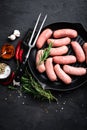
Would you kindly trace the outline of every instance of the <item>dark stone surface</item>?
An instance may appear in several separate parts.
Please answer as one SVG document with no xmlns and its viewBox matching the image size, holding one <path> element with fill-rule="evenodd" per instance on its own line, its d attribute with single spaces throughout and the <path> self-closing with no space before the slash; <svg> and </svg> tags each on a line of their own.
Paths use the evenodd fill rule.
<svg viewBox="0 0 87 130">
<path fill-rule="evenodd" d="M 54 92 L 55 95 L 58 99 L 58 103 L 54 102 L 49 103 L 45 101 L 37 100 L 32 97 L 28 95 L 23 94 L 21 97 L 19 92 L 13 91 L 8 90 L 5 86 L 0 85 L 0 130 L 53 130 L 86 130 L 87 128 L 87 83 L 86 83 L 76 90 L 69 92 L 64 93 Z M 12 33 L 14 29 L 19 29 L 21 33 L 21 39 L 25 33 L 28 29 L 29 28 L 33 28 L 34 25 L 38 15 L 40 12 L 44 14 L 46 13 L 48 14 L 48 18 L 45 24 L 46 25 L 57 22 L 78 22 L 82 24 L 85 28 L 87 31 L 87 1 L 85 0 L 45 0 L 47 1 L 39 0 L 2 0 L 4 1 L 0 1 L 0 48 L 7 40 L 7 36 Z M 12 67 L 15 66 L 13 62 L 14 61 L 9 61 Z M 16 47 L 17 41 L 17 40 L 13 43 Z"/>
</svg>

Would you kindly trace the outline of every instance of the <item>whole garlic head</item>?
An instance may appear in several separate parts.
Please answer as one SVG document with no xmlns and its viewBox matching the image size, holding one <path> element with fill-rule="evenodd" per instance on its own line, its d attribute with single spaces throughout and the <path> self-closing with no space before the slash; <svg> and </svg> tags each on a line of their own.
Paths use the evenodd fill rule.
<svg viewBox="0 0 87 130">
<path fill-rule="evenodd" d="M 13 34 L 7 37 L 11 40 L 15 40 L 16 38 L 17 37 Z"/>
<path fill-rule="evenodd" d="M 18 30 L 14 30 L 14 33 L 13 33 L 16 37 L 20 37 L 20 31 Z"/>
</svg>

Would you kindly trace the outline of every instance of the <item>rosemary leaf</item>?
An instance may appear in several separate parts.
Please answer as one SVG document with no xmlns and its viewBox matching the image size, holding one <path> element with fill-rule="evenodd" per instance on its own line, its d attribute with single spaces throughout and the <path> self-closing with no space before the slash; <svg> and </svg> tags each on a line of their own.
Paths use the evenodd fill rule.
<svg viewBox="0 0 87 130">
<path fill-rule="evenodd" d="M 15 88 L 15 87 L 10 85 L 9 87 L 8 85 L 8 89 L 15 90 L 17 90 L 17 88 Z"/>
<path fill-rule="evenodd" d="M 43 53 L 40 58 L 39 65 L 47 59 L 50 53 L 50 49 L 52 48 L 52 43 L 50 43 L 48 47 L 43 50 Z"/>
</svg>

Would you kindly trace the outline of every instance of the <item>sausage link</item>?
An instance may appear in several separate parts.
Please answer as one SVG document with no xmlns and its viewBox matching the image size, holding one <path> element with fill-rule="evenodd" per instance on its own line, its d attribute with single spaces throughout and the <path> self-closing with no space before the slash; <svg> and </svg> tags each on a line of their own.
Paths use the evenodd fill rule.
<svg viewBox="0 0 87 130">
<path fill-rule="evenodd" d="M 78 36 L 76 35 L 78 35 L 76 30 L 72 29 L 61 29 L 54 31 L 53 35 L 54 37 L 55 38 L 59 38 L 67 36 L 67 37 L 74 38 Z"/>
<path fill-rule="evenodd" d="M 74 51 L 77 59 L 79 63 L 80 62 L 84 62 L 85 60 L 85 55 L 83 50 L 79 43 L 75 41 L 72 41 L 71 44 Z"/>
<path fill-rule="evenodd" d="M 39 72 L 42 73 L 45 71 L 45 67 L 44 62 L 43 62 L 39 64 L 41 56 L 42 56 L 43 52 L 43 50 L 38 50 L 37 54 L 36 55 L 36 67 Z"/>
<path fill-rule="evenodd" d="M 66 46 L 60 46 L 62 47 L 52 48 L 50 50 L 50 55 L 53 56 L 62 55 L 67 53 L 68 51 L 68 47 Z"/>
<path fill-rule="evenodd" d="M 87 43 L 84 43 L 83 47 L 84 53 L 85 51 L 85 55 L 86 65 L 87 63 Z"/>
<path fill-rule="evenodd" d="M 54 56 L 53 59 L 54 63 L 61 64 L 71 64 L 76 62 L 76 57 L 72 55 L 67 55 L 65 56 Z"/>
<path fill-rule="evenodd" d="M 46 61 L 45 65 L 46 69 L 46 73 L 49 79 L 49 80 L 54 81 L 58 80 L 57 79 L 57 77 L 54 71 L 52 60 L 52 58 L 48 58 Z"/>
<path fill-rule="evenodd" d="M 72 81 L 71 77 L 63 71 L 59 64 L 56 64 L 54 67 L 55 72 L 59 79 L 61 80 L 66 84 L 70 84 Z"/>
<path fill-rule="evenodd" d="M 48 39 L 47 41 L 48 45 L 51 41 L 53 47 L 57 47 L 66 45 L 70 44 L 71 39 L 68 37 L 64 37 L 66 38 L 54 39 Z"/>
<path fill-rule="evenodd" d="M 80 67 L 75 67 L 68 65 L 64 65 L 63 68 L 64 71 L 68 74 L 72 75 L 81 76 L 86 74 L 86 68 Z"/>
<path fill-rule="evenodd" d="M 37 40 L 36 45 L 38 49 L 42 48 L 48 38 L 50 38 L 53 32 L 51 29 L 48 28 L 44 30 L 40 35 Z"/>
</svg>

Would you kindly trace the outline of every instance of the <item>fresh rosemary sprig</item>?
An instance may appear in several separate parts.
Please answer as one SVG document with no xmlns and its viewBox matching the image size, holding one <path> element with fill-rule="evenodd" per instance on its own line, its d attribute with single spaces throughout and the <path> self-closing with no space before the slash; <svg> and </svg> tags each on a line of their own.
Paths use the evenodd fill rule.
<svg viewBox="0 0 87 130">
<path fill-rule="evenodd" d="M 26 71 L 24 75 L 22 76 L 21 81 L 21 85 L 19 89 L 19 87 L 17 88 L 18 87 L 14 88 L 16 87 L 9 85 L 11 86 L 8 86 L 9 89 L 19 91 L 25 93 L 32 94 L 34 98 L 41 99 L 45 99 L 49 101 L 49 102 L 53 100 L 56 101 L 57 101 L 57 98 L 49 91 L 51 90 L 44 90 L 41 86 L 35 79 L 28 71 L 26 68 Z"/>
<path fill-rule="evenodd" d="M 55 100 L 57 101 L 57 98 L 54 96 L 52 94 L 49 90 L 44 90 L 38 82 L 34 79 L 32 75 L 28 73 L 27 77 L 25 77 L 23 76 L 21 81 L 22 83 L 22 88 L 24 92 L 33 94 L 34 97 L 39 98 L 46 99 L 50 101 Z"/>
<path fill-rule="evenodd" d="M 47 48 L 46 47 L 43 51 L 43 53 L 40 58 L 38 65 L 39 65 L 47 59 L 50 53 L 50 49 L 52 48 L 52 44 L 51 41 Z"/>
</svg>

